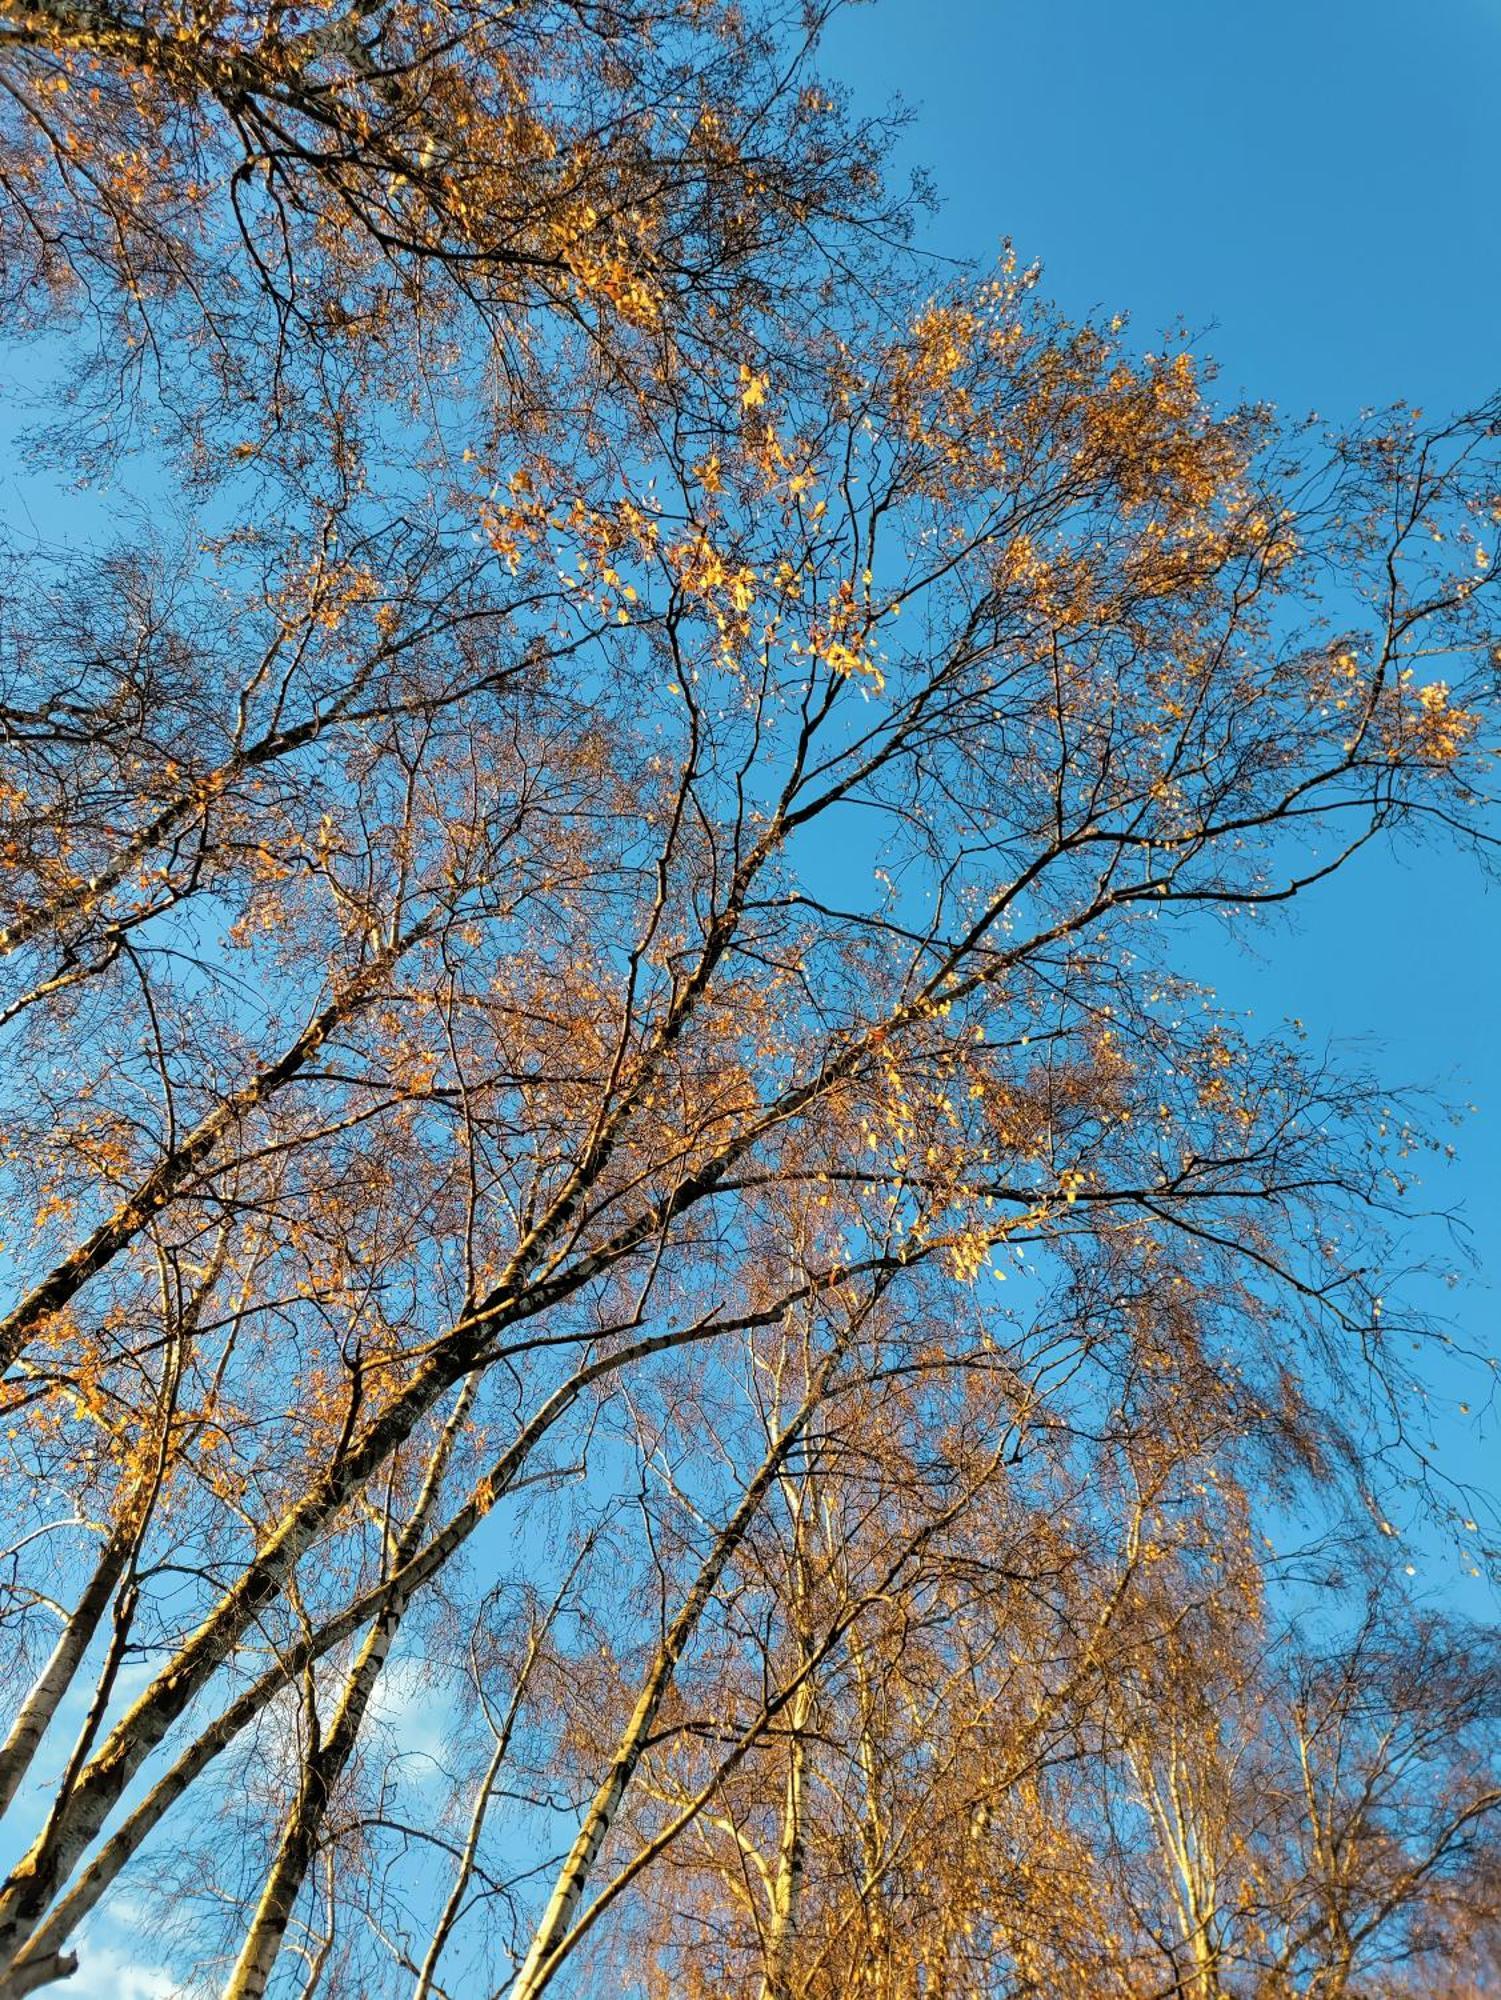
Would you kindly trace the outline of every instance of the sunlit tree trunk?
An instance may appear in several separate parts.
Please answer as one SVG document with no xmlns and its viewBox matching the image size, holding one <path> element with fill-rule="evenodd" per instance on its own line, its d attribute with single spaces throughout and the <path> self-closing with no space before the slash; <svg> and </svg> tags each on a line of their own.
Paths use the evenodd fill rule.
<svg viewBox="0 0 1501 2000">
<path fill-rule="evenodd" d="M 762 2000 L 791 2000 L 795 1990 L 793 1981 L 806 1861 L 805 1794 L 808 1752 L 806 1734 L 814 1703 L 814 1683 L 811 1676 L 801 1682 L 787 1713 L 787 1770 L 766 1943 L 766 1968 Z"/>
<path fill-rule="evenodd" d="M 409 1593 L 394 1585 L 351 1666 L 327 1733 L 318 1731 L 316 1692 L 310 1669 L 306 1713 L 310 1738 L 300 1771 L 297 1795 L 283 1827 L 273 1861 L 238 1958 L 224 1988 L 224 2000 L 259 2000 L 271 1978 L 283 1939 L 316 1849 L 332 1793 L 353 1751 L 380 1676 L 399 1632 Z M 396 1575 L 419 1547 L 442 1489 L 443 1476 L 468 1414 L 475 1388 L 472 1376 L 464 1385 L 432 1451 L 412 1516 L 399 1536 L 390 1537 L 390 1565 Z"/>
<path fill-rule="evenodd" d="M 801 1406 L 778 1433 L 728 1521 L 718 1533 L 651 1664 L 631 1714 L 614 1749 L 608 1771 L 589 1804 L 511 1990 L 511 2000 L 534 2000 L 549 1984 L 566 1949 L 569 1931 L 595 1862 L 625 1798 L 680 1659 L 724 1571 L 734 1557 L 788 1456 L 823 1398 L 843 1350 L 837 1343 L 825 1358 Z"/>
</svg>

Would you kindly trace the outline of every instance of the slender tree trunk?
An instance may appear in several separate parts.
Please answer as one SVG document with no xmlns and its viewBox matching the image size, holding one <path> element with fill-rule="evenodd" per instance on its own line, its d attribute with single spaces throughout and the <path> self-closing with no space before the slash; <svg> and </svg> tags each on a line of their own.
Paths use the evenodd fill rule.
<svg viewBox="0 0 1501 2000">
<path fill-rule="evenodd" d="M 310 1744 L 294 1804 L 287 1818 L 270 1871 L 236 1963 L 223 1990 L 223 2000 L 261 2000 L 273 1972 L 289 1922 L 317 1847 L 329 1798 L 353 1748 L 400 1623 L 400 1608 L 394 1606 L 371 1630 L 352 1669 L 327 1739 Z"/>
<path fill-rule="evenodd" d="M 495 1747 L 476 1792 L 464 1843 L 451 1888 L 418 1973 L 411 2000 L 429 2000 L 439 1960 L 462 1910 L 463 1900 L 473 1873 L 480 1841 L 493 1790 L 508 1751 L 516 1721 L 528 1689 L 540 1649 L 595 1538 L 591 1535 L 569 1570 L 543 1621 L 534 1628 L 501 1725 L 496 1731 Z"/>
<path fill-rule="evenodd" d="M 112 1529 L 94 1569 L 47 1662 L 29 1692 L 0 1751 L 0 1815 L 10 1806 L 54 1717 L 74 1679 L 128 1561 L 134 1538 L 134 1525 L 128 1518 Z"/>
<path fill-rule="evenodd" d="M 16 1989 L 0 1976 L 0 2000 L 9 2000 L 13 1991 L 29 1992 L 37 1983 L 31 1968 L 59 1953 L 158 1825 L 214 1759 L 306 1667 L 378 1615 L 388 1590 L 395 1586 L 410 1596 L 439 1572 L 511 1486 L 536 1444 L 592 1384 L 643 1358 L 711 1336 L 701 1325 L 645 1338 L 581 1368 L 553 1393 L 521 1430 L 450 1521 L 396 1573 L 372 1587 L 310 1637 L 294 1645 L 213 1722 L 178 1759 L 104 1845 L 65 1897 L 50 1911 L 44 1871 L 63 1883 L 94 1835 L 85 1823 L 64 1863 L 61 1845 L 37 1846 L 6 1885 L 0 1907 L 11 1923 L 12 1979 L 25 1977 L 32 1983 Z M 134 1770 L 145 1753 L 136 1742 Z"/>
<path fill-rule="evenodd" d="M 163 1280 L 163 1313 L 173 1335 L 160 1391 L 152 1474 L 134 1480 L 117 1500 L 119 1515 L 80 1598 L 47 1663 L 29 1693 L 0 1752 L 0 1818 L 9 1807 L 80 1667 L 122 1576 L 132 1570 L 169 1470 L 173 1419 L 187 1350 L 205 1303 L 222 1273 L 228 1228 L 221 1228 L 213 1253 L 195 1291 L 180 1313 L 174 1313 L 171 1292 Z M 75 1750 L 62 1791 L 63 1796 L 92 1739 L 85 1735 Z M 101 1715 L 114 1675 L 108 1667 L 94 1706 Z"/>
<path fill-rule="evenodd" d="M 865 1990 L 874 1994 L 884 1990 L 885 1966 L 889 1950 L 883 1887 L 886 1872 L 885 1853 L 886 1840 L 880 1796 L 880 1784 L 873 1729 L 874 1695 L 864 1653 L 856 1631 L 850 1631 L 850 1655 L 855 1674 L 860 1719 L 857 1754 L 861 1772 L 864 1808 L 859 1822 L 863 1869 L 860 1895 L 866 1918 L 867 1960 L 861 1971 Z"/>
<path fill-rule="evenodd" d="M 283 1828 L 277 1851 L 237 1961 L 224 1990 L 224 2000 L 259 2000 L 266 1990 L 294 1908 L 319 1841 L 328 1802 L 354 1748 L 374 1692 L 396 1638 L 410 1593 L 393 1586 L 385 1606 L 372 1626 L 350 1672 L 328 1736 L 311 1741 L 296 1799 Z M 416 1549 L 440 1491 L 443 1476 L 476 1391 L 473 1377 L 466 1383 L 434 1447 L 413 1514 L 391 1552 L 391 1569 L 398 1573 Z M 309 1726 L 316 1726 L 316 1691 L 309 1670 Z"/>
<path fill-rule="evenodd" d="M 763 2000 L 792 2000 L 792 1978 L 805 1872 L 806 1837 L 804 1819 L 807 1751 L 806 1732 L 813 1705 L 813 1681 L 810 1675 L 800 1683 L 789 1713 L 788 1765 L 770 1919 L 765 1948 L 766 1968 L 763 1983 Z"/>
<path fill-rule="evenodd" d="M 721 1531 L 655 1657 L 630 1718 L 620 1738 L 607 1775 L 595 1793 L 563 1866 L 511 1992 L 510 2000 L 536 2000 L 550 1982 L 566 1950 L 569 1929 L 595 1861 L 617 1817 L 682 1654 L 725 1568 L 742 1542 L 791 1449 L 821 1398 L 843 1346 L 833 1348 L 802 1406 L 773 1443 L 729 1521 Z"/>
</svg>

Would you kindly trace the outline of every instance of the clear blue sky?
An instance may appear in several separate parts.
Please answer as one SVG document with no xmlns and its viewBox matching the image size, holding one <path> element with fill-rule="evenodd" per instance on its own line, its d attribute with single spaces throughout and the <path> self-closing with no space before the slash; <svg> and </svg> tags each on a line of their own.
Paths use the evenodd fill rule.
<svg viewBox="0 0 1501 2000">
<path fill-rule="evenodd" d="M 1130 309 L 1142 337 L 1182 317 L 1195 329 L 1210 326 L 1229 380 L 1297 411 L 1332 413 L 1398 397 L 1449 406 L 1492 387 L 1501 367 L 1497 144 L 1501 126 L 1501 0 L 1263 0 L 1253 8 L 1186 0 L 883 0 L 848 11 L 830 39 L 831 66 L 873 107 L 900 93 L 919 114 L 903 150 L 932 170 L 945 205 L 925 239 L 958 255 L 985 255 L 1008 233 L 1024 258 L 1043 257 L 1052 293 L 1068 308 Z"/>
<path fill-rule="evenodd" d="M 1337 421 L 1401 397 L 1435 416 L 1477 401 L 1501 384 L 1501 0 L 1265 0 L 1253 7 L 1171 0 L 883 0 L 851 11 L 832 33 L 827 64 L 870 110 L 900 94 L 917 114 L 898 157 L 930 169 L 944 206 L 921 232 L 928 248 L 986 261 L 1008 235 L 1024 261 L 1043 260 L 1046 291 L 1070 311 L 1128 312 L 1141 344 L 1181 321 L 1222 364 L 1222 388 Z M 1501 1006 L 1501 892 L 1455 854 L 1428 852 L 1402 860 L 1376 853 L 1263 938 L 1261 963 L 1220 951 L 1208 969 L 1226 1001 L 1270 1020 L 1292 1014 L 1396 1083 L 1431 1084 L 1479 1109 L 1458 1135 L 1458 1165 L 1424 1170 L 1423 1200 L 1463 1212 L 1482 1263 L 1478 1277 L 1436 1301 L 1475 1346 L 1501 1353 Z M 1452 1406 L 1434 1427 L 1450 1467 L 1501 1494 L 1501 1426 L 1467 1424 Z M 1419 1230 L 1413 1249 L 1444 1255 L 1442 1237 Z M 1436 1563 L 1432 1586 L 1447 1592 L 1453 1571 Z"/>
</svg>

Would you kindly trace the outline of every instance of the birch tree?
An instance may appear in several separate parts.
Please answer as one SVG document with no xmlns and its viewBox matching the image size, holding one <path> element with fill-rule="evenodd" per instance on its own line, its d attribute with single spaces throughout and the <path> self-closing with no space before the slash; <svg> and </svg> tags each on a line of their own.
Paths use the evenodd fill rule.
<svg viewBox="0 0 1501 2000">
<path fill-rule="evenodd" d="M 1255 1538 L 1256 1496 L 1325 1485 L 1364 1506 L 1378 1438 L 1395 1477 L 1432 1477 L 1400 1417 L 1417 1321 L 1382 1269 L 1417 1124 L 1388 1089 L 1222 1012 L 1183 970 L 1194 921 L 1249 926 L 1371 845 L 1424 834 L 1483 846 L 1490 756 L 1495 409 L 1432 430 L 1400 413 L 1326 440 L 1217 403 L 1203 363 L 1060 317 L 1017 263 L 942 290 L 891 251 L 879 148 L 817 76 L 807 20 L 712 7 L 133 16 L 49 5 L 0 12 L 8 148 L 1 189 L 15 327 L 80 358 L 80 394 L 35 448 L 87 476 L 142 484 L 95 548 L 8 547 L 0 622 L 0 1107 L 7 1516 L 2 1993 L 64 1981 L 114 1896 L 175 1913 L 173 1977 L 187 1990 L 442 1992 L 443 1966 L 527 1997 L 601 1965 L 764 1992 L 900 1991 L 935 1965 L 1021 1992 L 1049 1924 L 1086 1951 L 1097 1908 L 1077 1882 L 1098 1841 L 1066 1762 L 1124 1754 L 1100 1718 L 1107 1664 L 1179 1615 L 1143 1578 L 1171 1561 L 1215 1602 Z M 455 1739 L 420 1812 L 405 1793 L 391 1690 L 416 1682 Z M 688 1858 L 700 1911 L 743 1876 L 720 1958 L 660 1918 L 663 1881 Z M 990 1825 L 1023 1827 L 1055 1901 L 1015 1873 Z M 474 1702 L 461 1637 L 494 1661 Z M 522 1606 L 546 1637 L 503 1645 Z"/>
</svg>

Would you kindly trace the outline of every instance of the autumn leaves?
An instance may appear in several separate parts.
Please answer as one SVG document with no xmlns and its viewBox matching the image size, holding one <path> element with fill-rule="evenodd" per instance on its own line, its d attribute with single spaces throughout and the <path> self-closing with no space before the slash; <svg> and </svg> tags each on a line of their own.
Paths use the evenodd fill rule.
<svg viewBox="0 0 1501 2000">
<path fill-rule="evenodd" d="M 1474 817 L 1484 704 L 1467 685 L 1489 581 L 1470 544 L 1494 491 L 1484 416 L 1433 436 L 1393 423 L 1325 454 L 1211 402 L 1187 356 L 1131 357 L 1113 330 L 1065 327 L 1015 266 L 941 298 L 889 268 L 871 154 L 766 15 L 670 3 L 607 16 L 573 8 L 184 16 L 165 65 L 123 16 L 0 15 L 16 150 L 3 187 L 27 310 L 91 357 L 62 447 L 128 483 L 136 421 L 187 519 L 107 558 L 17 556 L 1 644 L 8 1492 L 20 1529 L 3 1593 L 15 1712 L 0 1766 L 23 1857 L 0 1894 L 8 1994 L 49 1984 L 114 1888 L 179 1910 L 173 1977 L 226 1991 L 554 1992 L 594 1975 L 673 1992 L 895 2000 L 919 1991 L 1158 1993 L 1343 1993 L 1457 1881 L 1480 1909 L 1492 1792 L 1474 1719 L 1409 1765 L 1449 1807 L 1344 1826 L 1349 1786 L 1385 1783 L 1387 1739 L 1339 1729 L 1336 1668 L 1283 1640 L 1258 1495 L 1359 1486 L 1356 1388 L 1414 1329 L 1377 1289 L 1384 1192 L 1372 1096 L 1284 1038 L 1252 1039 L 1174 970 L 1175 914 L 1285 900 L 1378 831 Z M 421 1800 L 381 1713 L 394 1662 L 448 1720 L 443 1767 Z M 1263 1821 L 1207 1717 L 1235 1707 L 1283 1806 Z M 1385 1653 L 1331 1643 L 1362 1703 L 1393 1702 Z M 1330 643 L 1316 597 L 1334 573 L 1361 598 L 1360 630 Z M 1326 1828 L 1310 1847 L 1287 1787 L 1295 1764 Z"/>
</svg>

